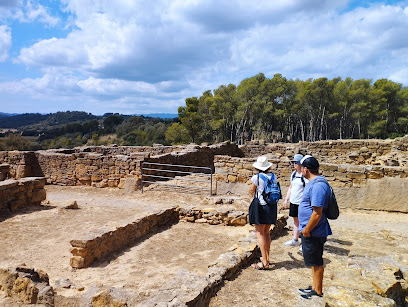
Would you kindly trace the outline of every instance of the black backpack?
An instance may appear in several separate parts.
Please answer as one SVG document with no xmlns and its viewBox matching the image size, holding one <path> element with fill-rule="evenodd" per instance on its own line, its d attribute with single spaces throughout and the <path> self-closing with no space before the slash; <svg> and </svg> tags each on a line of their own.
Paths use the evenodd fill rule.
<svg viewBox="0 0 408 307">
<path fill-rule="evenodd" d="M 329 185 L 330 191 L 330 195 L 328 205 L 328 207 L 324 209 L 324 212 L 327 218 L 333 220 L 338 218 L 339 216 L 339 209 L 335 195 L 333 190 L 331 186 L 327 181 L 320 177 L 321 178 L 320 181 L 318 176 L 314 181 L 313 183 L 320 182 L 324 182 Z"/>
</svg>

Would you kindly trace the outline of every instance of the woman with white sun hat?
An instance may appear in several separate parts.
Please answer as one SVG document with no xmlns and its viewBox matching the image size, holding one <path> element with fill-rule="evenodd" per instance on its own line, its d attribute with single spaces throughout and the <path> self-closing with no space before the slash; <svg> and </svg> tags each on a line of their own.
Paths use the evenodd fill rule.
<svg viewBox="0 0 408 307">
<path fill-rule="evenodd" d="M 264 190 L 265 185 L 268 180 L 272 180 L 273 183 L 278 184 L 276 175 L 269 171 L 269 170 L 272 165 L 265 156 L 259 156 L 253 166 L 260 172 L 257 174 L 252 176 L 251 180 L 252 184 L 250 188 L 250 193 L 254 198 L 249 210 L 249 223 L 255 226 L 255 229 L 258 243 L 262 256 L 259 262 L 252 265 L 253 268 L 260 270 L 269 269 L 269 254 L 271 242 L 271 238 L 269 232 L 271 225 L 276 223 L 277 217 L 277 205 L 269 205 L 265 200 L 262 194 Z M 256 206 L 252 205 L 256 202 Z"/>
</svg>

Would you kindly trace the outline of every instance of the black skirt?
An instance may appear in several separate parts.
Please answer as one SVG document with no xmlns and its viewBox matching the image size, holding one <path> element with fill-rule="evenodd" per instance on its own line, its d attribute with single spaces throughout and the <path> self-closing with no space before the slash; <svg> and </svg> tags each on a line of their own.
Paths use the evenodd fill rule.
<svg viewBox="0 0 408 307">
<path fill-rule="evenodd" d="M 267 205 L 269 204 L 262 205 L 260 204 L 258 199 L 254 198 L 249 208 L 249 223 L 252 225 L 269 225 L 276 224 L 277 218 L 277 204 L 273 205 Z"/>
</svg>

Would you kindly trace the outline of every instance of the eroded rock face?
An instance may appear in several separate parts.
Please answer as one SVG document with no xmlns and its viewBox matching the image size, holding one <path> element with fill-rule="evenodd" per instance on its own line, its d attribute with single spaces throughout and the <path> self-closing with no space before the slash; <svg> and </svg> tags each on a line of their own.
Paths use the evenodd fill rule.
<svg viewBox="0 0 408 307">
<path fill-rule="evenodd" d="M 95 307 L 107 307 L 105 306 L 114 307 L 124 307 L 128 306 L 126 302 L 126 301 L 115 299 L 112 296 L 108 291 L 104 291 L 99 294 L 93 297 L 92 300 L 92 306 Z"/>
<path fill-rule="evenodd" d="M 0 164 L 0 181 L 2 181 L 6 179 L 9 176 L 10 166 L 9 164 L 2 163 L 4 164 Z"/>
<path fill-rule="evenodd" d="M 8 297 L 17 297 L 22 302 L 26 304 L 41 304 L 45 306 L 54 306 L 54 293 L 52 288 L 49 284 L 49 280 L 48 276 L 45 272 L 24 266 L 20 266 L 15 269 L 0 269 L 0 290 L 4 291 Z"/>
<path fill-rule="evenodd" d="M 340 306 L 356 307 L 358 306 L 375 307 L 379 306 L 384 307 L 398 307 L 395 301 L 391 299 L 380 296 L 374 293 L 367 292 L 341 287 L 329 287 L 325 292 L 325 306 L 329 307 Z"/>
</svg>

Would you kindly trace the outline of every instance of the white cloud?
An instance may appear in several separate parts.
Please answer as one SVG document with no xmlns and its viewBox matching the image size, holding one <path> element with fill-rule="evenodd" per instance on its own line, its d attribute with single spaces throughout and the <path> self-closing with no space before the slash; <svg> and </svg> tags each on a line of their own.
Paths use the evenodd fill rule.
<svg viewBox="0 0 408 307">
<path fill-rule="evenodd" d="M 108 108 L 104 101 L 111 99 L 110 111 L 120 110 L 170 108 L 174 111 L 188 97 L 201 95 L 203 91 L 216 88 L 222 84 L 237 83 L 262 71 L 269 77 L 280 72 L 284 77 L 306 79 L 312 77 L 392 78 L 407 82 L 407 71 L 400 68 L 407 65 L 408 37 L 405 32 L 408 27 L 408 9 L 402 5 L 383 5 L 379 4 L 343 11 L 350 1 L 308 0 L 251 1 L 203 0 L 146 1 L 126 0 L 62 0 L 72 32 L 54 38 L 40 40 L 21 50 L 14 62 L 39 69 L 45 75 L 41 78 L 28 78 L 11 86 L 17 92 L 26 92 L 34 96 L 48 95 L 57 98 L 81 97 L 82 105 L 95 106 L 101 100 L 104 108 Z M 24 20 L 36 20 L 53 26 L 59 21 L 45 7 L 32 0 L 27 2 Z M 4 82 L 0 87 L 0 91 L 7 90 Z"/>
<path fill-rule="evenodd" d="M 27 22 L 37 20 L 41 22 L 50 26 L 54 26 L 58 23 L 59 19 L 50 15 L 45 7 L 37 3 L 36 1 L 28 0 L 25 8 L 26 12 L 25 17 Z"/>
<path fill-rule="evenodd" d="M 18 20 L 25 23 L 37 21 L 51 27 L 55 26 L 59 22 L 59 18 L 51 15 L 48 8 L 40 4 L 41 0 L 29 0 L 25 1 L 21 0 L 5 0 L 0 2 L 0 20 Z"/>
<path fill-rule="evenodd" d="M 8 57 L 8 53 L 12 43 L 11 42 L 11 34 L 10 29 L 9 27 L 4 25 L 0 25 L 0 62 L 1 62 L 5 61 Z"/>
</svg>

